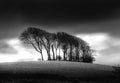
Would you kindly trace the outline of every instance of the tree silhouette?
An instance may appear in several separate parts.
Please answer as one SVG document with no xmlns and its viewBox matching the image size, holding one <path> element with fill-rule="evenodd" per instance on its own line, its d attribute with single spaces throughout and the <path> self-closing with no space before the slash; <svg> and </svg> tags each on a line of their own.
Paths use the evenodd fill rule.
<svg viewBox="0 0 120 83">
<path fill-rule="evenodd" d="M 42 54 L 43 46 L 43 42 L 41 40 L 44 35 L 44 32 L 46 31 L 42 30 L 41 30 L 37 28 L 30 27 L 28 28 L 22 33 L 21 32 L 20 39 L 21 40 L 26 44 L 29 44 L 33 46 L 35 50 L 41 54 L 42 61 L 43 59 L 44 61 L 43 56 L 43 52 Z"/>
<path fill-rule="evenodd" d="M 48 55 L 48 60 L 51 60 L 51 56 L 50 52 L 52 41 L 51 42 L 52 36 L 50 33 L 46 33 L 44 36 L 44 45 Z"/>
<path fill-rule="evenodd" d="M 58 32 L 57 34 L 58 40 L 58 44 L 59 42 L 58 46 L 61 46 L 61 48 L 63 52 L 63 60 L 67 60 L 67 51 L 69 47 L 69 45 L 68 34 L 64 32 Z"/>
<path fill-rule="evenodd" d="M 94 55 L 92 54 L 96 51 L 92 49 L 91 49 L 89 45 L 86 43 L 87 44 L 82 44 L 86 42 L 82 42 L 81 46 L 82 52 L 82 58 L 81 56 L 82 62 L 86 62 L 91 63 L 94 61 L 95 61 Z"/>
<path fill-rule="evenodd" d="M 56 47 L 55 49 L 56 45 L 56 34 L 55 33 L 51 33 L 51 43 L 52 41 L 51 45 L 53 56 L 53 60 L 56 60 L 55 53 L 55 51 Z M 56 53 L 56 55 L 57 55 L 57 54 Z"/>
<path fill-rule="evenodd" d="M 50 36 L 51 38 L 50 34 L 51 33 L 49 33 L 44 30 L 33 27 L 28 27 L 22 34 L 21 32 L 20 39 L 21 40 L 26 44 L 31 44 L 34 48 L 35 50 L 41 54 L 42 59 L 43 61 L 43 52 L 42 54 L 43 46 L 44 48 L 47 52 L 48 56 L 48 60 L 51 60 L 50 53 L 50 43 L 51 45 Z"/>
<path fill-rule="evenodd" d="M 56 61 L 58 56 L 57 51 L 59 47 L 59 42 L 58 37 L 56 33 L 52 33 L 52 41 L 53 39 L 52 47 L 54 49 L 55 59 Z M 54 55 L 53 54 L 53 56 L 54 56 Z"/>
<path fill-rule="evenodd" d="M 48 56 L 48 60 L 61 60 L 68 61 L 66 60 L 73 61 L 79 61 L 91 63 L 96 59 L 93 56 L 93 52 L 94 52 L 90 47 L 88 43 L 81 39 L 77 37 L 64 32 L 50 33 L 44 30 L 38 28 L 32 27 L 27 28 L 22 34 L 21 32 L 20 39 L 21 40 L 26 44 L 29 44 L 33 46 L 35 50 L 41 54 L 41 59 L 44 60 L 42 51 L 45 50 L 46 50 Z M 51 50 L 53 55 L 51 57 Z M 61 50 L 63 53 L 63 55 L 61 55 Z"/>
</svg>

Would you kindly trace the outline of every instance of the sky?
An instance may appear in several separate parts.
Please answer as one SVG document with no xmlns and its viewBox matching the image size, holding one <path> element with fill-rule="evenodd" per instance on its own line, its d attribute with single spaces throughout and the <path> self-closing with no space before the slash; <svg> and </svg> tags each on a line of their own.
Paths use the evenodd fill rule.
<svg viewBox="0 0 120 83">
<path fill-rule="evenodd" d="M 21 32 L 23 32 L 26 28 L 31 26 L 46 30 L 50 32 L 52 32 L 63 31 L 81 38 L 90 44 L 91 47 L 96 50 L 96 59 L 95 63 L 100 64 L 115 65 L 120 64 L 120 27 L 120 2 L 117 0 L 1 0 L 0 3 L 0 62 L 20 61 L 35 60 L 40 57 L 38 53 L 31 49 L 29 49 L 23 46 L 22 45 L 18 38 L 19 37 Z"/>
</svg>

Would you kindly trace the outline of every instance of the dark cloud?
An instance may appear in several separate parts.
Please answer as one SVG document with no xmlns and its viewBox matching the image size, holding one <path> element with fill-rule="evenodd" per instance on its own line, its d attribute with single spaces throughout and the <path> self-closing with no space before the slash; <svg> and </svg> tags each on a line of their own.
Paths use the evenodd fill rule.
<svg viewBox="0 0 120 83">
<path fill-rule="evenodd" d="M 11 15 L 15 16 L 13 15 L 20 14 L 25 18 L 29 20 L 36 20 L 41 21 L 46 23 L 47 20 L 49 22 L 54 21 L 55 23 L 56 19 L 58 22 L 65 20 L 63 21 L 70 21 L 77 20 L 85 21 L 102 19 L 106 18 L 110 18 L 113 12 L 118 8 L 119 8 L 120 3 L 118 1 L 114 0 L 110 1 L 106 0 L 102 1 L 97 0 L 33 0 L 23 0 L 25 1 L 17 0 L 8 1 L 5 1 L 1 2 L 0 7 L 1 13 L 2 11 L 1 15 L 5 15 L 7 19 L 7 16 Z"/>
<path fill-rule="evenodd" d="M 6 43 L 4 42 L 6 41 L 0 41 L 0 53 L 5 54 L 16 54 L 17 52 L 14 48 Z"/>
<path fill-rule="evenodd" d="M 2 38 L 11 37 L 15 37 L 19 36 L 20 32 L 25 28 L 29 26 L 36 26 L 49 31 L 65 31 L 72 34 L 75 34 L 83 32 L 83 33 L 94 32 L 106 32 L 119 35 L 119 30 L 120 23 L 119 23 L 115 24 L 116 20 L 119 20 L 118 22 L 120 22 L 120 5 L 120 1 L 116 0 L 2 0 L 4 1 L 0 1 L 0 39 Z M 108 22 L 111 21 L 112 19 L 112 22 Z"/>
</svg>

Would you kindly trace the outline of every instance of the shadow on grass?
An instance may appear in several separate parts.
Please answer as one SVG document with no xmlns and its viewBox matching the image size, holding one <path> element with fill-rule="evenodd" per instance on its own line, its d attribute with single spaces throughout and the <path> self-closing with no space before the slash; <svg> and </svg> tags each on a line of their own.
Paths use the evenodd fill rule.
<svg viewBox="0 0 120 83">
<path fill-rule="evenodd" d="M 35 73 L 16 73 L 18 74 L 14 73 L 10 73 L 6 72 L 8 73 L 0 73 L 0 80 L 1 78 L 0 83 L 74 83 L 73 80 L 71 80 L 65 77 L 60 75 L 50 74 Z"/>
<path fill-rule="evenodd" d="M 120 79 L 119 81 L 116 77 L 109 76 L 107 77 L 102 76 L 104 77 L 86 77 L 82 78 L 84 77 L 78 78 L 70 78 L 60 75 L 53 74 L 37 73 L 12 73 L 6 72 L 8 73 L 3 72 L 5 73 L 0 72 L 0 83 L 120 83 Z"/>
</svg>

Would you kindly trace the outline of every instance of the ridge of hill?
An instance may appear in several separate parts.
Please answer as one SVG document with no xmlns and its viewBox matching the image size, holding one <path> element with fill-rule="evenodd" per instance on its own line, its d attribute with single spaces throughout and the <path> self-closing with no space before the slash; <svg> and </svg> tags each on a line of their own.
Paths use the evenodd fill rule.
<svg viewBox="0 0 120 83">
<path fill-rule="evenodd" d="M 66 77 L 78 78 L 83 77 L 103 77 L 112 75 L 113 68 L 114 67 L 110 66 L 95 64 L 86 63 L 78 62 L 74 62 L 58 61 L 27 61 L 25 62 L 18 62 L 4 63 L 0 63 L 0 74 L 8 73 L 17 74 L 32 74 L 30 75 L 35 74 L 39 74 L 43 75 L 44 74 L 59 75 Z"/>
</svg>

